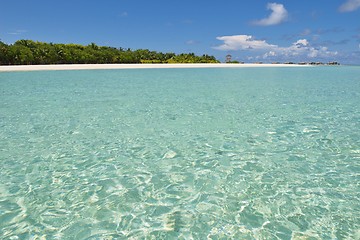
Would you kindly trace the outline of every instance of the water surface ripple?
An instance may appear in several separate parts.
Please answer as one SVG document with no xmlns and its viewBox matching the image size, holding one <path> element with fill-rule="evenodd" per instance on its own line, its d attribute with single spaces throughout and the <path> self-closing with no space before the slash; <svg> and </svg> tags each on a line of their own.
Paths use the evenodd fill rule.
<svg viewBox="0 0 360 240">
<path fill-rule="evenodd" d="M 341 67 L 206 69 L 168 69 L 49 71 L 0 73 L 0 237 L 6 239 L 235 239 L 360 239 L 360 178 L 360 67 Z"/>
</svg>

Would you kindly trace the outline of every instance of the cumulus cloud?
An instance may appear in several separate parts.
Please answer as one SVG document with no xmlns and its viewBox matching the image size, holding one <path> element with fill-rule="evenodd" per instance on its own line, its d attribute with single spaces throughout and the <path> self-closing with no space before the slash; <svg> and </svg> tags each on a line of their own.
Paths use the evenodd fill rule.
<svg viewBox="0 0 360 240">
<path fill-rule="evenodd" d="M 272 13 L 266 18 L 259 20 L 254 21 L 253 24 L 261 26 L 265 26 L 276 25 L 281 23 L 287 20 L 288 16 L 288 13 L 283 4 L 273 3 L 268 3 L 267 8 L 268 9 L 272 11 Z"/>
<path fill-rule="evenodd" d="M 298 48 L 305 47 L 309 45 L 309 42 L 305 39 L 301 39 L 292 44 Z"/>
<path fill-rule="evenodd" d="M 268 49 L 277 48 L 277 46 L 275 45 L 268 44 L 266 41 L 262 40 L 257 40 L 253 38 L 255 37 L 248 35 L 235 35 L 231 36 L 223 36 L 215 38 L 223 42 L 225 42 L 221 45 L 214 48 L 220 50 L 236 50 L 255 49 Z"/>
<path fill-rule="evenodd" d="M 277 45 L 268 43 L 264 40 L 256 40 L 253 36 L 249 35 L 234 35 L 232 36 L 225 36 L 217 37 L 218 40 L 222 41 L 224 43 L 214 48 L 218 50 L 231 51 L 235 51 L 239 50 L 246 51 L 251 51 L 256 54 L 261 54 L 263 59 L 278 57 L 279 58 L 299 57 L 304 58 L 329 57 L 335 56 L 339 53 L 330 51 L 325 47 L 313 47 L 307 39 L 300 39 L 294 42 L 288 47 L 281 47 Z"/>
<path fill-rule="evenodd" d="M 309 58 L 324 57 L 330 57 L 335 56 L 339 53 L 337 52 L 329 51 L 327 47 L 323 47 L 321 46 L 316 48 L 311 46 L 309 42 L 305 39 L 300 39 L 292 44 L 291 46 L 287 47 L 282 47 L 277 50 L 278 51 L 283 55 L 283 56 L 288 57 L 300 56 Z"/>
<path fill-rule="evenodd" d="M 340 12 L 349 12 L 357 10 L 359 7 L 360 9 L 360 0 L 348 0 L 340 6 L 339 9 Z"/>
</svg>

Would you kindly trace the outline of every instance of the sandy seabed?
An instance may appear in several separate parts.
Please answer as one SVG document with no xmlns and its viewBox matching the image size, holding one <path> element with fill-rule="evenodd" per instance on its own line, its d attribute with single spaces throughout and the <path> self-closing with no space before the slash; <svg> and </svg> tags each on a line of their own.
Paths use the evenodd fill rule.
<svg viewBox="0 0 360 240">
<path fill-rule="evenodd" d="M 4 66 L 0 66 L 0 72 L 19 71 L 33 71 L 56 70 L 78 70 L 101 69 L 138 69 L 161 68 L 230 68 L 253 67 L 294 67 L 305 66 L 307 65 L 287 64 L 250 64 L 252 63 L 244 64 L 223 64 L 225 63 L 213 64 L 206 63 L 204 64 L 71 64 L 37 65 L 20 65 Z"/>
</svg>

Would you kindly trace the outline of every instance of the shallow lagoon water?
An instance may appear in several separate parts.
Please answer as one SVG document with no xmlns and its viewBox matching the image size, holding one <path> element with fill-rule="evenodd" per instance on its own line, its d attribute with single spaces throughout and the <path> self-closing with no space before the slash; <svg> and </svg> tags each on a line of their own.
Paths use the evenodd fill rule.
<svg viewBox="0 0 360 240">
<path fill-rule="evenodd" d="M 360 239 L 360 67 L 336 67 L 207 69 L 146 69 L 16 72 L 0 73 L 0 237 L 9 239 L 177 239 Z"/>
</svg>

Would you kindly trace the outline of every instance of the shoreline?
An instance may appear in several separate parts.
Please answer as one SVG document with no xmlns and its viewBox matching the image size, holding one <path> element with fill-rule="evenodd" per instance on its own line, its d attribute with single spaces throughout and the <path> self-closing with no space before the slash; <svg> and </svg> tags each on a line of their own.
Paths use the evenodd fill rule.
<svg viewBox="0 0 360 240">
<path fill-rule="evenodd" d="M 0 65 L 0 72 L 6 72 L 29 71 L 33 71 L 68 70 L 96 70 L 119 69 L 145 69 L 178 68 L 235 68 L 258 67 L 307 67 L 310 65 L 288 64 L 258 64 L 254 63 L 236 64 L 214 63 L 208 63 L 190 64 L 185 63 L 181 64 L 64 64 L 42 65 Z"/>
</svg>

